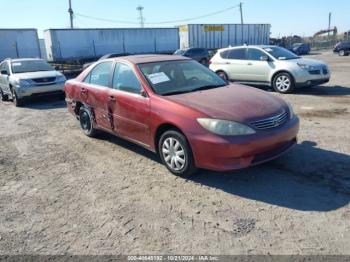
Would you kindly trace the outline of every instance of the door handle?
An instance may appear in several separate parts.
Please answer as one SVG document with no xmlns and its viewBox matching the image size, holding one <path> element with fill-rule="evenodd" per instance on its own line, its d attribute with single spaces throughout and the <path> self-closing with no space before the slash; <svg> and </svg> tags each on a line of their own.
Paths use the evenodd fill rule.
<svg viewBox="0 0 350 262">
<path fill-rule="evenodd" d="M 116 98 L 113 96 L 109 96 L 108 99 L 108 101 L 112 101 L 112 102 L 116 101 Z"/>
<path fill-rule="evenodd" d="M 83 88 L 81 88 L 81 93 L 86 94 L 87 93 L 87 89 Z"/>
<path fill-rule="evenodd" d="M 250 65 L 254 65 L 253 64 L 249 62 L 247 65 L 252 66 Z"/>
<path fill-rule="evenodd" d="M 225 62 L 225 64 L 232 64 L 229 62 Z"/>
</svg>

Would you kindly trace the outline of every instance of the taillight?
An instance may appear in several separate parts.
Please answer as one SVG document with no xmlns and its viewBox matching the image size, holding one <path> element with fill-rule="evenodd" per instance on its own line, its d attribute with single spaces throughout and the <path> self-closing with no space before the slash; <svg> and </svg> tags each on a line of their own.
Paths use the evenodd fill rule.
<svg viewBox="0 0 350 262">
<path fill-rule="evenodd" d="M 208 65 L 212 64 L 212 60 L 209 60 L 208 64 L 210 64 Z"/>
</svg>

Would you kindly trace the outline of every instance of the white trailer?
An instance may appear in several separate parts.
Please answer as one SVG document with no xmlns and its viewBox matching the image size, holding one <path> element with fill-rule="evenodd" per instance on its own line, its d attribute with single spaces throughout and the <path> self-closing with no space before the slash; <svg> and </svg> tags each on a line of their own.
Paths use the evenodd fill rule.
<svg viewBox="0 0 350 262">
<path fill-rule="evenodd" d="M 179 27 L 180 43 L 180 48 L 184 49 L 187 48 L 198 48 L 217 49 L 226 47 L 246 44 L 255 45 L 264 45 L 269 44 L 271 26 L 268 24 L 197 24 L 187 24 Z"/>
<path fill-rule="evenodd" d="M 36 29 L 0 29 L 0 61 L 6 58 L 40 58 L 41 56 L 37 31 Z"/>
<path fill-rule="evenodd" d="M 49 61 L 57 62 L 64 61 L 81 61 L 83 60 L 97 58 L 109 53 L 126 54 L 159 53 L 171 53 L 179 48 L 179 33 L 178 28 L 137 28 L 123 29 L 49 29 L 44 32 L 44 36 L 47 53 L 47 57 Z"/>
</svg>

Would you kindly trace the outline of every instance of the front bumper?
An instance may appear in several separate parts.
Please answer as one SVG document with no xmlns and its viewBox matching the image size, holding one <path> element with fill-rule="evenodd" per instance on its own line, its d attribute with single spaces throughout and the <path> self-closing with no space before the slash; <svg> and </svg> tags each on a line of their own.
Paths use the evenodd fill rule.
<svg viewBox="0 0 350 262">
<path fill-rule="evenodd" d="M 60 83 L 56 83 L 47 85 L 43 85 L 24 87 L 16 86 L 16 90 L 18 98 L 24 98 L 28 97 L 44 95 L 48 94 L 63 93 L 64 91 L 64 82 Z"/>
<path fill-rule="evenodd" d="M 308 87 L 322 84 L 326 83 L 330 81 L 331 75 L 328 67 L 324 68 L 320 67 L 313 71 L 314 73 L 311 73 L 312 71 L 300 70 L 294 74 L 295 84 L 296 87 Z M 325 73 L 324 69 L 325 70 L 327 71 Z"/>
<path fill-rule="evenodd" d="M 190 142 L 194 154 L 195 162 L 197 167 L 216 171 L 228 171 L 246 168 L 252 166 L 263 163 L 278 157 L 290 149 L 297 141 L 297 134 L 299 130 L 299 119 L 295 117 L 280 128 L 260 131 L 254 135 L 242 137 L 233 137 L 225 138 L 208 133 L 204 135 L 193 136 Z"/>
</svg>

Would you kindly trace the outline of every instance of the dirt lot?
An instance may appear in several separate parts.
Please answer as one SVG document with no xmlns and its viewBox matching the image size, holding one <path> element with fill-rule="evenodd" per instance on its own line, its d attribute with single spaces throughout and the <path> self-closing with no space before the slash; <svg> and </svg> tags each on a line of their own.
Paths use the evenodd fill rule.
<svg viewBox="0 0 350 262">
<path fill-rule="evenodd" d="M 328 61 L 333 72 L 333 79 L 328 85 L 299 91 L 295 94 L 282 96 L 293 104 L 301 119 L 301 129 L 298 145 L 289 153 L 283 157 L 267 164 L 241 171 L 223 174 L 206 171 L 201 171 L 190 180 L 181 179 L 170 174 L 159 162 L 157 157 L 143 149 L 109 135 L 103 135 L 98 139 L 90 139 L 84 136 L 77 122 L 67 111 L 63 101 L 52 99 L 44 103 L 35 101 L 24 108 L 16 108 L 9 102 L 0 104 L 0 254 L 214 254 L 350 254 L 350 77 L 350 57 L 340 58 L 328 52 L 310 56 Z"/>
</svg>

